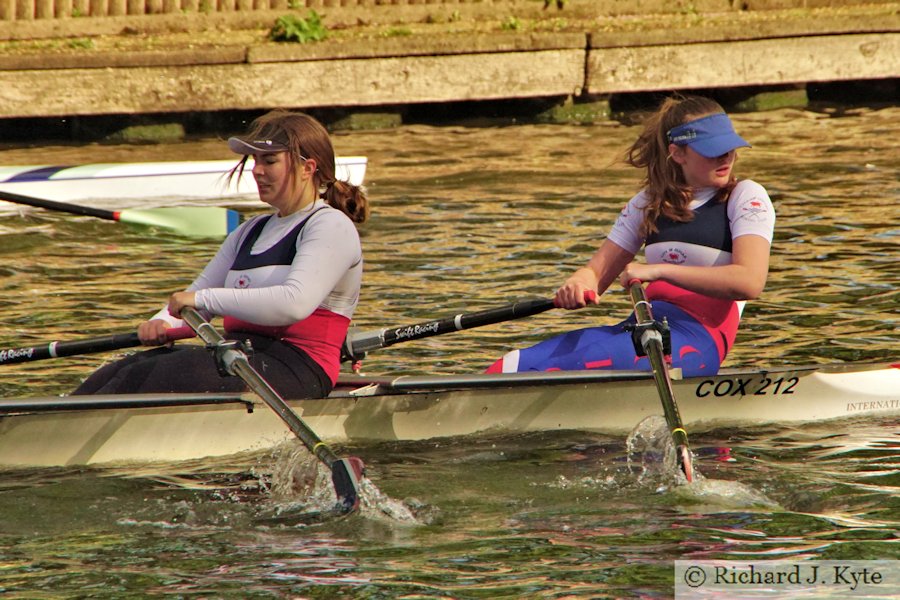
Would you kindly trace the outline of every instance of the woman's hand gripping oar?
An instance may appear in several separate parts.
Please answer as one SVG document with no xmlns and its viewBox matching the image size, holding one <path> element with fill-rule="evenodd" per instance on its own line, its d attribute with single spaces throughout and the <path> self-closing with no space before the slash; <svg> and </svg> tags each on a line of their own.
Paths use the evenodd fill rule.
<svg viewBox="0 0 900 600">
<path fill-rule="evenodd" d="M 670 357 L 665 351 L 664 336 L 668 334 L 668 326 L 653 319 L 650 303 L 646 299 L 641 280 L 634 279 L 628 282 L 628 288 L 634 307 L 636 322 L 633 333 L 636 351 L 642 349 L 650 360 L 658 393 L 662 404 L 665 417 L 675 444 L 678 463 L 688 482 L 693 481 L 692 455 L 688 445 L 687 434 L 683 426 L 676 402 L 668 368 Z"/>
<path fill-rule="evenodd" d="M 359 493 L 364 466 L 362 460 L 356 457 L 339 458 L 287 404 L 284 400 L 272 387 L 251 365 L 246 354 L 238 342 L 225 340 L 196 310 L 190 307 L 186 307 L 181 310 L 181 316 L 214 353 L 217 363 L 224 372 L 240 377 L 254 393 L 261 397 L 284 422 L 289 428 L 322 463 L 331 470 L 333 483 L 338 501 L 336 511 L 342 514 L 347 514 L 357 509 L 360 501 Z"/>
</svg>

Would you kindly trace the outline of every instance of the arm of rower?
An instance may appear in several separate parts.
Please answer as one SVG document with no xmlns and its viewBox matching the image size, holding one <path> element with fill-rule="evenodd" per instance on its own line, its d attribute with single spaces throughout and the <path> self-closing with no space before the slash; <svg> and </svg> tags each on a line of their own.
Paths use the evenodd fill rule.
<svg viewBox="0 0 900 600">
<path fill-rule="evenodd" d="M 770 245 L 766 239 L 756 235 L 749 234 L 734 238 L 731 264 L 710 267 L 675 265 L 666 263 L 649 265 L 633 263 L 626 268 L 620 279 L 626 284 L 628 280 L 637 279 L 646 282 L 661 280 L 691 291 L 713 297 L 735 300 L 751 300 L 757 298 L 764 289 L 769 267 Z"/>
<path fill-rule="evenodd" d="M 556 294 L 555 301 L 559 307 L 572 309 L 586 306 L 585 292 L 596 291 L 597 295 L 593 302 L 599 304 L 599 296 L 605 292 L 630 261 L 634 260 L 634 254 L 626 250 L 607 239 L 601 245 L 586 265 L 573 273 L 559 289 Z"/>
</svg>

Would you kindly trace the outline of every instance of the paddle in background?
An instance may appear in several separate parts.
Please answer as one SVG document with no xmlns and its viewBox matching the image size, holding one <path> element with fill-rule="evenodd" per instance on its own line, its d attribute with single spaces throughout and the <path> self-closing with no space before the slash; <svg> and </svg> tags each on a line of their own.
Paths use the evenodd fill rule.
<svg viewBox="0 0 900 600">
<path fill-rule="evenodd" d="M 360 481 L 363 476 L 364 464 L 358 457 L 339 458 L 291 408 L 279 394 L 251 365 L 241 343 L 224 339 L 212 325 L 208 322 L 193 308 L 185 307 L 181 312 L 181 317 L 197 334 L 214 354 L 218 366 L 223 372 L 240 377 L 248 386 L 257 395 L 275 412 L 318 460 L 331 470 L 332 481 L 338 501 L 334 512 L 344 515 L 351 513 L 358 508 L 360 500 Z"/>
<path fill-rule="evenodd" d="M 650 304 L 646 299 L 641 281 L 634 279 L 629 282 L 628 288 L 634 307 L 636 321 L 632 333 L 637 356 L 647 355 L 650 361 L 656 386 L 663 408 L 665 418 L 675 444 L 678 463 L 688 482 L 693 482 L 692 454 L 688 445 L 687 434 L 683 426 L 675 398 L 669 368 L 671 358 L 667 343 L 668 335 L 668 327 L 666 323 L 657 321 L 653 317 Z"/>
<path fill-rule="evenodd" d="M 183 235 L 195 237 L 212 237 L 223 238 L 240 224 L 240 214 L 236 211 L 220 207 L 164 207 L 144 209 L 128 209 L 120 211 L 114 211 L 54 201 L 0 191 L 0 200 L 72 214 L 95 217 L 134 225 L 158 227 L 170 230 Z"/>
</svg>

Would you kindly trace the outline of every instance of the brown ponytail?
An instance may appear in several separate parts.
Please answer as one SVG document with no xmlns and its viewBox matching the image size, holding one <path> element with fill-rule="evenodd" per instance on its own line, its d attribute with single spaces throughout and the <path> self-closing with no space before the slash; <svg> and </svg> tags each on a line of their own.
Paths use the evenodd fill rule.
<svg viewBox="0 0 900 600">
<path fill-rule="evenodd" d="M 354 223 L 362 223 L 366 221 L 369 215 L 369 209 L 367 195 L 364 188 L 339 180 L 334 180 L 326 184 L 324 191 L 320 195 L 329 205 L 339 210 L 349 217 Z"/>
</svg>

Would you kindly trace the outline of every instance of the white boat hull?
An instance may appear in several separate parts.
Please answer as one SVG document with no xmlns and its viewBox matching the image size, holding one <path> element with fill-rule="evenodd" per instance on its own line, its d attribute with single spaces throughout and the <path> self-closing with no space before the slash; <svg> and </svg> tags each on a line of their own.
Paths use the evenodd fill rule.
<svg viewBox="0 0 900 600">
<path fill-rule="evenodd" d="M 532 373 L 528 374 L 381 378 L 346 377 L 328 399 L 291 401 L 291 406 L 322 439 L 336 443 L 375 440 L 416 440 L 483 433 L 573 430 L 625 434 L 645 417 L 661 413 L 661 405 L 649 375 L 626 372 Z M 270 448 L 292 438 L 292 434 L 268 407 L 249 396 L 159 396 L 16 399 L 0 401 L 0 466 L 56 466 L 132 462 L 188 460 Z M 690 433 L 722 426 L 801 423 L 850 418 L 880 418 L 900 414 L 900 367 L 885 364 L 802 367 L 768 371 L 735 370 L 715 376 L 676 380 L 674 390 L 685 426 Z M 72 402 L 93 402 L 95 406 L 73 406 Z M 202 400 L 223 402 L 212 405 L 196 404 Z M 184 402 L 182 406 L 162 405 L 173 401 Z"/>
<path fill-rule="evenodd" d="M 249 168 L 245 169 L 244 176 L 228 185 L 227 174 L 237 164 L 236 160 L 90 164 L 69 167 L 47 166 L 0 166 L 0 191 L 61 202 L 72 202 L 88 200 L 163 199 L 256 199 L 257 189 Z M 336 161 L 337 177 L 360 186 L 364 179 L 367 166 L 367 157 L 338 157 Z M 15 206 L 8 203 L 0 203 L 5 209 Z"/>
</svg>

